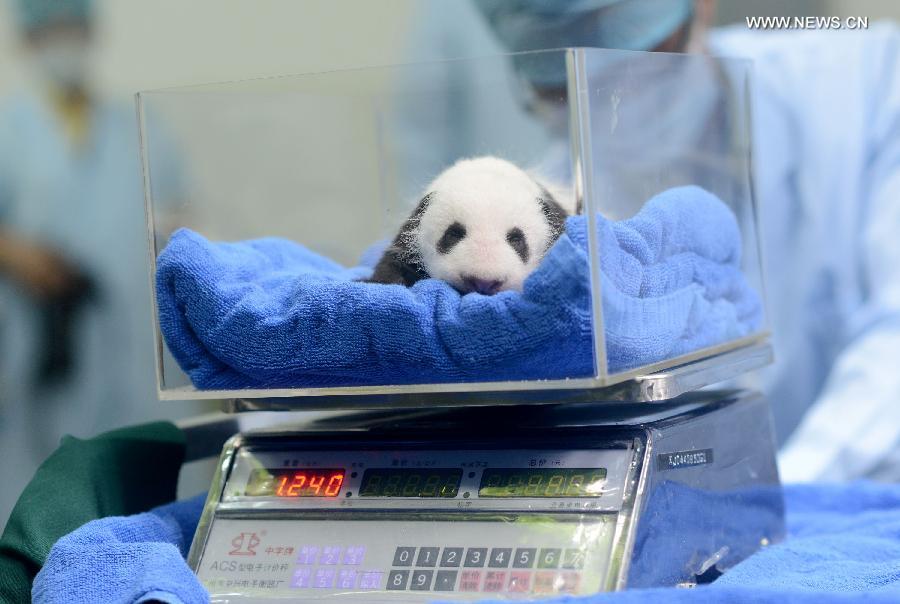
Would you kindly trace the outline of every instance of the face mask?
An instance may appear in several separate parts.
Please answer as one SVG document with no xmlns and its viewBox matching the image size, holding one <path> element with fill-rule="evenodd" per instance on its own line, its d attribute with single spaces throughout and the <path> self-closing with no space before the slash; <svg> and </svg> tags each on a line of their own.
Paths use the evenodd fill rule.
<svg viewBox="0 0 900 604">
<path fill-rule="evenodd" d="M 600 144 L 609 143 L 622 150 L 628 150 L 637 156 L 690 148 L 705 129 L 723 93 L 723 83 L 719 79 L 714 60 L 702 56 L 656 54 L 624 55 L 605 62 L 602 57 L 588 54 L 586 67 L 591 106 L 592 127 L 596 141 Z"/>
<path fill-rule="evenodd" d="M 645 64 L 638 60 L 608 75 L 606 85 L 602 72 L 588 81 L 598 83 L 591 97 L 595 102 L 592 113 L 593 157 L 602 194 L 608 201 L 612 214 L 626 216 L 633 213 L 637 203 L 666 188 L 694 183 L 709 189 L 730 171 L 727 149 L 732 136 L 727 121 L 723 122 L 728 97 L 727 84 L 716 70 L 713 60 L 703 56 L 657 55 Z"/>
<path fill-rule="evenodd" d="M 705 171 L 726 169 L 718 165 L 728 159 L 716 153 L 718 143 L 709 139 L 719 137 L 724 144 L 730 135 L 725 124 L 719 124 L 728 94 L 726 82 L 717 71 L 714 61 L 708 57 L 658 54 L 649 55 L 600 50 L 587 52 L 586 63 L 590 125 L 595 182 L 613 217 L 618 217 L 615 207 L 621 199 L 623 215 L 633 214 L 631 204 L 636 199 L 643 199 L 664 187 L 692 183 L 704 184 L 709 178 Z M 532 114 L 546 126 L 555 140 L 567 143 L 569 134 L 569 109 L 565 103 L 539 102 L 529 104 Z M 572 179 L 568 144 L 559 144 L 543 163 L 542 169 L 549 172 L 548 177 L 564 182 Z"/>
<path fill-rule="evenodd" d="M 693 13 L 693 0 L 476 0 L 475 5 L 483 14 L 501 43 L 512 52 L 573 47 L 586 47 L 628 50 L 651 50 L 689 21 Z M 565 71 L 557 68 L 550 56 L 546 62 L 537 57 L 517 65 L 520 73 L 536 85 L 547 86 L 565 84 Z"/>
<path fill-rule="evenodd" d="M 45 41 L 35 52 L 35 58 L 38 69 L 44 78 L 54 85 L 64 89 L 84 86 L 89 70 L 89 59 L 88 46 L 85 42 L 72 40 Z"/>
<path fill-rule="evenodd" d="M 642 156 L 660 149 L 684 147 L 700 134 L 725 91 L 713 60 L 702 56 L 676 55 L 622 52 L 613 50 L 588 50 L 586 66 L 591 123 L 595 144 L 601 146 L 613 145 L 624 150 L 629 149 Z M 569 108 L 563 98 L 544 99 L 524 79 L 520 79 L 517 91 L 529 113 L 545 126 L 553 139 L 569 136 Z"/>
</svg>

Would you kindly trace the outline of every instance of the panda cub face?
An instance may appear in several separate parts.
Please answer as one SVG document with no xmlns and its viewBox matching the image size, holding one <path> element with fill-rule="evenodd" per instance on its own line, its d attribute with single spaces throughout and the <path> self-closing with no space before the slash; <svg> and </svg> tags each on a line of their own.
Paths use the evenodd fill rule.
<svg viewBox="0 0 900 604">
<path fill-rule="evenodd" d="M 566 213 L 546 190 L 525 172 L 509 162 L 492 156 L 459 161 L 440 175 L 426 188 L 426 193 L 377 267 L 371 281 L 411 285 L 417 280 L 429 277 L 444 280 L 463 293 L 475 292 L 490 295 L 506 290 L 521 290 L 524 280 L 538 265 L 546 251 L 562 232 Z"/>
<path fill-rule="evenodd" d="M 489 295 L 506 290 L 521 290 L 525 278 L 536 268 L 549 246 L 558 236 L 562 225 L 551 220 L 546 205 L 553 202 L 539 184 L 526 173 L 509 162 L 491 157 L 460 161 L 440 175 L 429 187 L 429 196 L 419 221 L 415 239 L 416 249 L 422 266 L 429 276 L 446 281 L 463 293 L 476 292 Z"/>
</svg>

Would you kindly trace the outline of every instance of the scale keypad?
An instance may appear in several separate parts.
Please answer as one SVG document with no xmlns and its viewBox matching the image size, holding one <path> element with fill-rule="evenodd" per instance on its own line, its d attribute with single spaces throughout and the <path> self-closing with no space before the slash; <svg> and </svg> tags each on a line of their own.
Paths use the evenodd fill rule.
<svg viewBox="0 0 900 604">
<path fill-rule="evenodd" d="M 457 547 L 426 547 L 398 546 L 394 553 L 394 567 L 415 566 L 412 570 L 393 568 L 388 575 L 386 590 L 486 592 L 484 593 L 557 593 L 576 594 L 580 583 L 580 577 L 578 572 L 545 572 L 550 569 L 579 570 L 583 569 L 584 551 L 577 548 L 523 548 L 501 547 L 494 548 L 478 547 L 465 548 Z M 459 568 L 462 560 L 464 570 L 428 570 L 436 565 L 441 568 Z M 415 559 L 414 566 L 408 562 Z M 514 569 L 509 571 L 496 569 Z"/>
<path fill-rule="evenodd" d="M 372 570 L 363 571 L 348 567 L 363 565 L 366 548 L 362 546 L 306 546 L 300 547 L 291 583 L 291 588 L 316 589 L 415 591 L 510 593 L 576 593 L 581 579 L 576 572 L 545 572 L 549 570 L 582 570 L 585 552 L 576 548 L 554 548 L 470 547 L 430 547 L 399 546 L 394 550 L 393 567 L 388 573 Z M 459 569 L 463 560 L 465 570 L 445 570 L 449 568 Z"/>
<path fill-rule="evenodd" d="M 337 520 L 287 521 L 264 519 L 219 519 L 211 532 L 208 549 L 219 553 L 204 560 L 198 574 L 211 593 L 236 588 L 304 600 L 336 595 L 359 602 L 379 592 L 404 592 L 403 601 L 425 602 L 442 597 L 466 600 L 591 593 L 598 590 L 614 529 L 613 518 L 593 517 L 570 521 L 556 521 L 552 526 L 535 522 L 455 521 L 390 521 L 362 519 L 353 522 L 353 531 L 338 531 L 348 524 Z"/>
</svg>

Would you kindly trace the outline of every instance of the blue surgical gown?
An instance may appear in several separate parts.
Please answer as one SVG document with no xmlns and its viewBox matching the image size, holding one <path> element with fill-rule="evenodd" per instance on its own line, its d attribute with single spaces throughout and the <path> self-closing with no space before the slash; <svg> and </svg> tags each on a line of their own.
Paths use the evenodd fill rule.
<svg viewBox="0 0 900 604">
<path fill-rule="evenodd" d="M 900 34 L 894 26 L 880 23 L 867 31 L 751 32 L 740 26 L 716 32 L 710 42 L 714 54 L 749 57 L 754 61 L 753 99 L 755 179 L 761 221 L 770 315 L 777 360 L 764 377 L 781 439 L 788 437 L 779 460 L 785 480 L 837 480 L 865 476 L 900 478 L 900 467 L 893 458 L 900 445 L 900 222 Z"/>
<path fill-rule="evenodd" d="M 42 458 L 52 451 L 65 432 L 86 437 L 109 428 L 157 417 L 187 412 L 183 407 L 163 407 L 156 398 L 148 261 L 148 250 L 135 114 L 128 106 L 96 105 L 91 113 L 89 133 L 85 145 L 73 149 L 50 105 L 40 96 L 22 94 L 0 102 L 0 225 L 57 251 L 92 276 L 98 286 L 96 300 L 85 306 L 75 325 L 75 367 L 69 380 L 57 388 L 37 389 L 32 384 L 36 346 L 41 345 L 33 300 L 8 282 L 0 283 L 0 464 L 4 488 L 0 490 L 0 523 Z"/>
</svg>

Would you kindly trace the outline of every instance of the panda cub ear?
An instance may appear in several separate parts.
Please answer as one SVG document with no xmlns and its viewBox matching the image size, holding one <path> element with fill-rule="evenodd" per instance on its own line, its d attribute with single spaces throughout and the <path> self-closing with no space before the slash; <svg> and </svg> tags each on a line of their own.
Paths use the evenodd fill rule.
<svg viewBox="0 0 900 604">
<path fill-rule="evenodd" d="M 427 279 L 428 275 L 422 268 L 416 243 L 416 233 L 420 220 L 435 192 L 430 192 L 421 199 L 414 210 L 404 223 L 392 243 L 387 249 L 375 267 L 372 276 L 365 281 L 370 283 L 391 284 L 397 284 L 409 287 L 420 280 Z"/>
<path fill-rule="evenodd" d="M 537 200 L 541 207 L 551 231 L 551 235 L 547 243 L 547 250 L 556 241 L 563 232 L 568 214 L 565 209 L 561 206 L 550 192 L 542 185 L 540 185 L 541 193 Z"/>
</svg>

